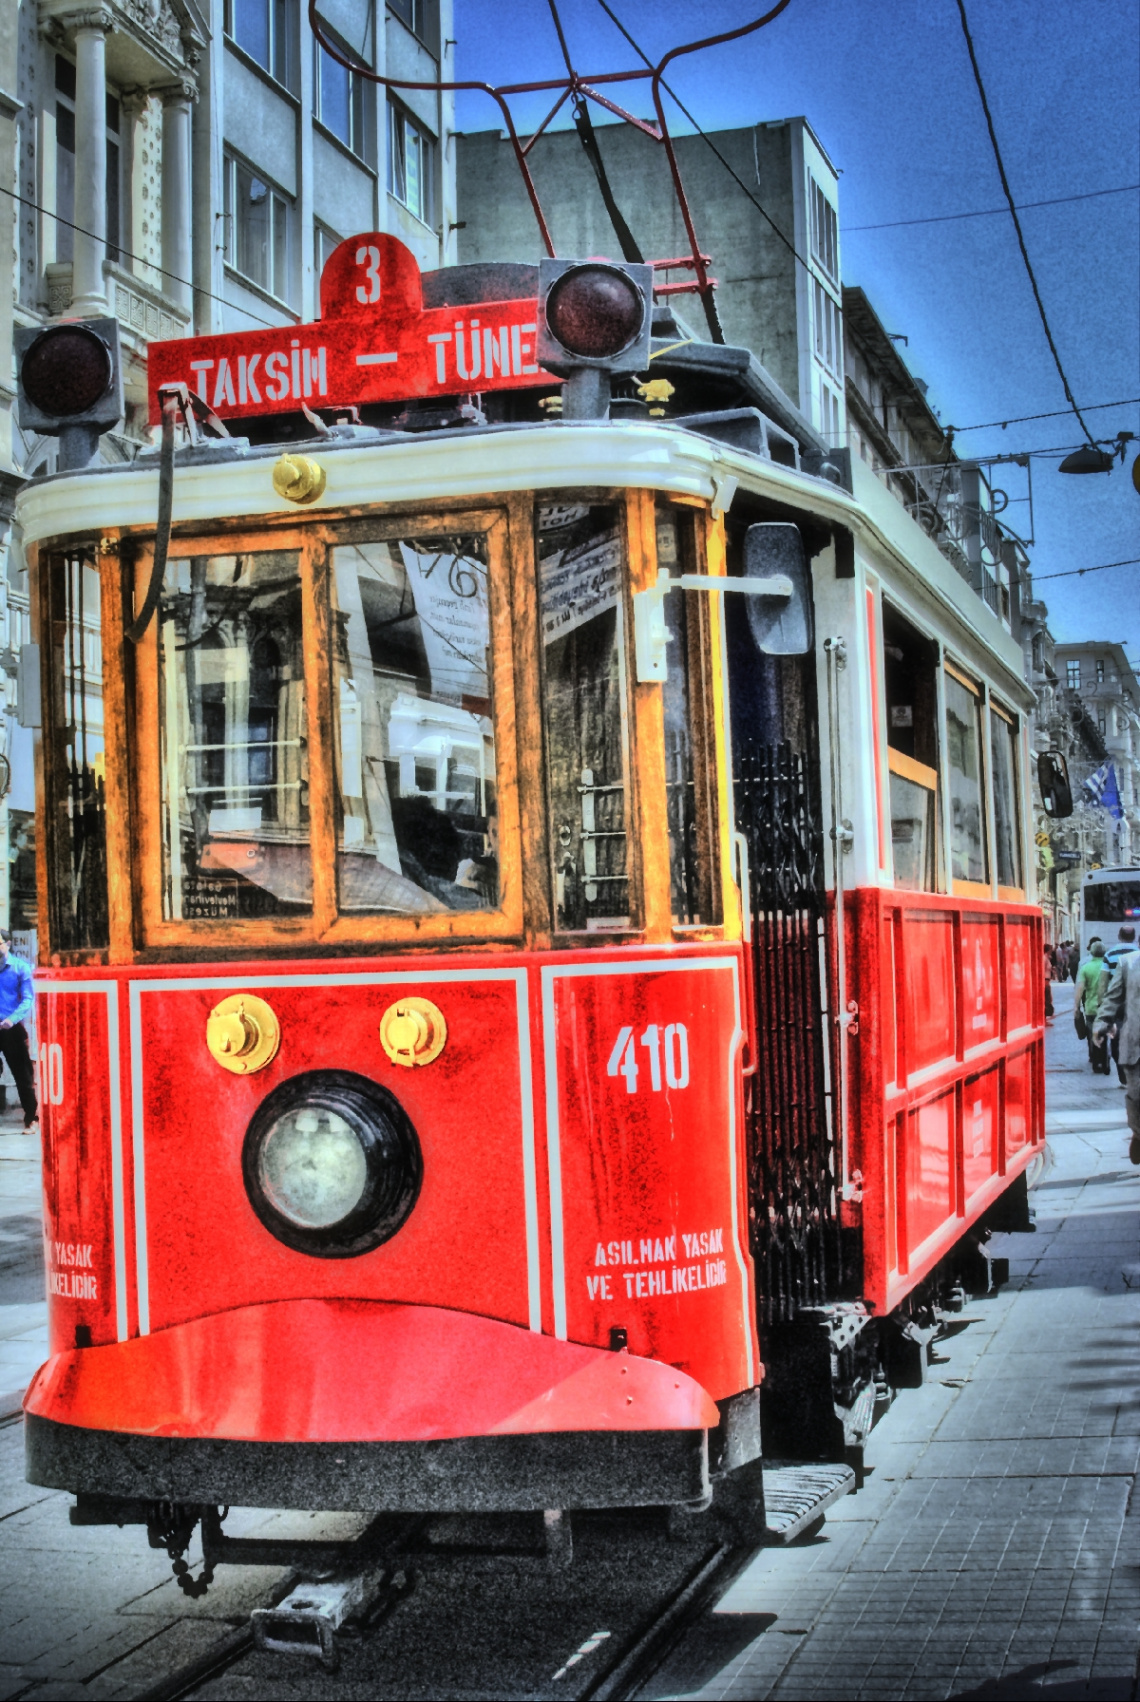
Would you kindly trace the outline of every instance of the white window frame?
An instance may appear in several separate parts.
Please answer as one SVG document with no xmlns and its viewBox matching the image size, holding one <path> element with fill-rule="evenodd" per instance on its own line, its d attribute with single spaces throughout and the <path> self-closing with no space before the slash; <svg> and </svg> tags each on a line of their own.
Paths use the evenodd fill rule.
<svg viewBox="0 0 1140 1702">
<path fill-rule="evenodd" d="M 267 13 L 267 64 L 236 38 L 234 17 L 236 0 L 224 0 L 224 31 L 227 41 L 261 69 L 280 86 L 296 97 L 299 91 L 297 0 L 264 0 Z M 279 5 L 284 5 L 287 12 L 284 42 L 280 39 L 278 13 Z"/>
<path fill-rule="evenodd" d="M 834 283 L 838 283 L 838 216 L 835 208 L 815 178 L 809 174 L 811 252 L 813 257 L 825 273 Z"/>
<path fill-rule="evenodd" d="M 295 277 L 296 206 L 293 198 L 287 195 L 263 170 L 227 149 L 223 164 L 226 239 L 225 258 L 227 266 L 239 280 L 275 300 L 291 312 L 295 311 L 296 282 Z M 238 175 L 241 171 L 249 173 L 252 178 L 264 184 L 270 205 L 268 252 L 270 277 L 267 281 L 258 280 L 239 265 L 238 198 Z M 284 277 L 277 276 L 277 234 L 282 218 L 284 222 Z"/>
<path fill-rule="evenodd" d="M 435 193 L 435 137 L 408 110 L 393 99 L 387 102 L 388 122 L 388 193 L 428 228 L 433 228 Z M 409 197 L 407 163 L 409 138 L 413 139 L 419 156 L 418 180 L 422 187 L 418 205 Z"/>
<path fill-rule="evenodd" d="M 370 170 L 376 169 L 374 127 L 370 120 L 369 85 L 354 71 L 348 71 L 348 137 L 344 136 L 330 123 L 323 110 L 323 90 L 326 64 L 331 64 L 340 75 L 344 68 L 331 60 L 319 42 L 314 37 L 313 90 L 313 118 L 321 128 Z M 326 31 L 346 58 L 357 63 L 364 69 L 369 69 L 358 53 L 330 31 Z"/>
</svg>

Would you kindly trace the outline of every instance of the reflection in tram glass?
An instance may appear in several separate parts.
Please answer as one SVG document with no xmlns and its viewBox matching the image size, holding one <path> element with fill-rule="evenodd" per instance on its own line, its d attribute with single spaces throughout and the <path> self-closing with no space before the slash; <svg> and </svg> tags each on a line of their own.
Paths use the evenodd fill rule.
<svg viewBox="0 0 1140 1702">
<path fill-rule="evenodd" d="M 367 542 L 337 547 L 332 553 L 335 588 L 335 686 L 338 709 L 338 776 L 341 816 L 337 860 L 341 911 L 415 913 L 494 908 L 498 902 L 495 759 L 491 703 L 487 550 L 482 535 Z"/>
<path fill-rule="evenodd" d="M 623 628 L 620 590 L 624 554 L 618 507 L 567 502 L 540 506 L 537 511 L 540 605 L 544 659 L 544 704 L 557 928 L 566 931 L 592 931 L 626 927 L 630 924 L 626 832 L 626 782 L 627 748 Z"/>
<path fill-rule="evenodd" d="M 238 555 L 183 558 L 171 564 L 160 608 L 164 909 L 167 919 L 219 919 L 304 913 L 312 906 L 312 878 L 309 839 L 307 732 L 301 616 L 301 584 L 296 551 L 275 551 Z"/>
</svg>

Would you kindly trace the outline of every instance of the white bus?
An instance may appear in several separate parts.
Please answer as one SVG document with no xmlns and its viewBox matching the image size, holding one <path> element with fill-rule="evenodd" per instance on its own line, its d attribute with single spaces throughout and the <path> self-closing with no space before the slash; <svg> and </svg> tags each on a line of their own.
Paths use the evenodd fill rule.
<svg viewBox="0 0 1140 1702">
<path fill-rule="evenodd" d="M 1108 867 L 1091 872 L 1083 880 L 1081 892 L 1080 940 L 1082 960 L 1089 955 L 1089 941 L 1099 936 L 1104 942 L 1107 957 L 1114 963 L 1123 952 L 1137 948 L 1140 943 L 1140 867 Z"/>
</svg>

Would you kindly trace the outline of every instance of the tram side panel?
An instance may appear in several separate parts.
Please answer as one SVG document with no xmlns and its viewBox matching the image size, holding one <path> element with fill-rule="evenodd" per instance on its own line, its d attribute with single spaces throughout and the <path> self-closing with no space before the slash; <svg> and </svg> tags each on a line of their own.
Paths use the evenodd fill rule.
<svg viewBox="0 0 1140 1702">
<path fill-rule="evenodd" d="M 851 895 L 847 937 L 859 1015 L 859 1067 L 852 1073 L 854 1160 L 863 1178 L 862 1218 L 865 1298 L 882 1314 L 897 1306 L 1012 1183 L 1044 1141 L 1041 913 L 1033 908 L 873 888 Z"/>
<path fill-rule="evenodd" d="M 37 1001 L 44 1192 L 44 1242 L 50 1352 L 108 1344 L 127 1335 L 124 1166 L 117 1033 L 117 986 L 112 982 L 90 990 L 84 988 L 41 990 Z"/>
</svg>

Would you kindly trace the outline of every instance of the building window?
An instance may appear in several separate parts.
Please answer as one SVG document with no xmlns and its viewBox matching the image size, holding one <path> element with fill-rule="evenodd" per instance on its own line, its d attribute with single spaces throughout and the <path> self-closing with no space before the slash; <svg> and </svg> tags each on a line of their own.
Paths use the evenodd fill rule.
<svg viewBox="0 0 1140 1702">
<path fill-rule="evenodd" d="M 814 335 L 816 356 L 826 367 L 838 377 L 842 377 L 842 333 L 840 309 L 838 304 L 818 281 L 813 281 L 815 314 Z"/>
<path fill-rule="evenodd" d="M 292 255 L 294 211 L 290 201 L 252 168 L 228 155 L 225 164 L 225 204 L 228 263 L 246 279 L 288 304 L 292 303 L 294 293 Z"/>
<path fill-rule="evenodd" d="M 831 446 L 839 446 L 841 431 L 838 398 L 826 383 L 820 383 L 820 429 L 823 436 L 828 439 Z"/>
<path fill-rule="evenodd" d="M 298 89 L 298 53 L 297 0 L 225 0 L 225 31 L 232 41 L 294 95 Z"/>
<path fill-rule="evenodd" d="M 1097 660 L 1095 664 L 1096 681 L 1099 683 L 1104 681 L 1105 675 L 1105 665 L 1103 660 Z"/>
<path fill-rule="evenodd" d="M 388 10 L 399 19 L 421 39 L 425 37 L 425 7 L 424 0 L 387 0 Z"/>
<path fill-rule="evenodd" d="M 375 143 L 372 119 L 374 103 L 366 98 L 365 80 L 330 56 L 320 45 L 314 43 L 314 115 L 320 124 L 367 164 L 373 166 L 375 162 Z M 347 58 L 364 65 L 359 56 L 338 40 L 337 47 Z"/>
<path fill-rule="evenodd" d="M 831 278 L 838 281 L 838 257 L 837 212 L 813 177 L 810 181 L 811 215 L 811 249 L 813 257 Z"/>
<path fill-rule="evenodd" d="M 75 181 L 76 162 L 75 117 L 76 69 L 72 62 L 61 55 L 55 55 L 56 198 L 56 260 L 63 262 L 72 261 L 74 256 Z M 106 231 L 107 257 L 114 261 L 120 260 L 121 230 L 121 187 L 120 106 L 117 98 L 108 91 L 106 98 L 105 130 L 106 138 Z"/>
<path fill-rule="evenodd" d="M 343 239 L 318 221 L 314 225 L 314 260 L 315 272 L 318 282 L 331 255 Z"/>
<path fill-rule="evenodd" d="M 427 225 L 432 219 L 433 139 L 411 117 L 404 108 L 389 102 L 389 142 L 388 189 L 393 196 Z"/>
<path fill-rule="evenodd" d="M 1079 690 L 1081 685 L 1081 669 L 1079 660 L 1069 660 L 1066 664 L 1066 682 L 1068 689 Z"/>
</svg>

